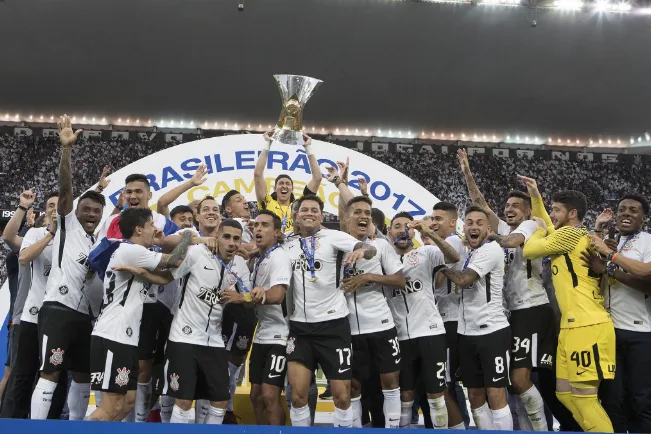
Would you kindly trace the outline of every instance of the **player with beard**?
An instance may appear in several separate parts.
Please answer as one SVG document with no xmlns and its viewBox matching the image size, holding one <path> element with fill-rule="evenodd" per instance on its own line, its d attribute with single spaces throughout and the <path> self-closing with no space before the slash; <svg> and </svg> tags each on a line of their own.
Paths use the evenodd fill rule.
<svg viewBox="0 0 651 434">
<path fill-rule="evenodd" d="M 289 175 L 283 174 L 276 177 L 273 192 L 269 195 L 267 181 L 264 176 L 264 170 L 268 163 L 268 157 L 272 141 L 273 129 L 263 135 L 266 144 L 259 156 L 254 171 L 254 181 L 256 197 L 259 209 L 268 209 L 281 218 L 281 229 L 283 233 L 293 231 L 293 221 L 291 214 L 292 205 L 295 201 L 293 181 Z M 317 195 L 322 179 L 322 174 L 315 154 L 312 147 L 312 138 L 303 133 L 304 145 L 304 149 L 307 155 L 311 173 L 311 178 L 304 189 L 303 195 Z"/>
<path fill-rule="evenodd" d="M 352 427 L 353 414 L 350 405 L 350 382 L 352 375 L 352 360 L 350 325 L 347 319 L 348 311 L 345 295 L 337 288 L 342 266 L 355 263 L 361 259 L 371 259 L 377 252 L 373 246 L 361 242 L 349 235 L 335 230 L 320 230 L 323 219 L 323 202 L 316 196 L 307 195 L 297 200 L 299 208 L 297 218 L 300 224 L 302 238 L 289 240 L 286 244 L 293 266 L 293 312 L 290 319 L 290 331 L 287 346 L 288 378 L 292 391 L 292 404 L 290 415 L 293 426 L 309 426 L 311 417 L 308 405 L 308 392 L 317 363 L 321 366 L 331 385 L 335 407 L 334 425 L 338 427 Z M 345 262 L 342 257 L 346 253 L 350 253 Z"/>
<path fill-rule="evenodd" d="M 162 254 L 149 249 L 155 245 L 162 234 L 154 225 L 151 210 L 140 208 L 129 208 L 120 215 L 119 228 L 125 239 L 114 252 L 108 265 L 104 280 L 104 298 L 100 314 L 93 329 L 91 341 L 91 380 L 93 390 L 100 390 L 102 394 L 101 402 L 94 412 L 89 416 L 89 420 L 112 421 L 121 421 L 131 410 L 136 400 L 136 385 L 139 365 L 137 361 L 140 324 L 142 315 L 143 304 L 148 295 L 151 283 L 129 271 L 129 267 L 143 268 L 150 271 L 158 269 L 170 270 L 179 266 L 190 244 L 192 237 L 190 233 L 184 234 L 183 239 L 171 254 Z M 164 271 L 161 276 L 171 278 L 170 271 Z"/>
<path fill-rule="evenodd" d="M 368 379 L 369 367 L 373 363 L 379 372 L 384 401 L 385 427 L 398 429 L 400 417 L 400 390 L 399 386 L 400 364 L 400 356 L 397 333 L 391 312 L 383 293 L 383 288 L 405 288 L 405 280 L 402 270 L 403 266 L 389 243 L 383 239 L 368 240 L 369 229 L 373 227 L 371 215 L 372 201 L 362 195 L 349 200 L 345 207 L 346 225 L 348 233 L 358 240 L 374 246 L 378 253 L 371 260 L 362 260 L 343 270 L 342 287 L 346 293 L 352 338 L 353 358 L 353 379 L 351 385 L 351 400 L 353 411 L 353 427 L 362 427 L 361 416 L 362 412 L 361 397 L 362 384 Z"/>
<path fill-rule="evenodd" d="M 488 206 L 474 179 L 469 167 L 467 156 L 463 150 L 458 150 L 458 157 L 466 182 L 471 200 L 488 212 L 491 228 L 497 228 L 497 234 L 489 236 L 489 239 L 497 241 L 504 250 L 506 270 L 505 297 L 507 308 L 510 312 L 509 320 L 512 332 L 511 377 L 512 389 L 520 399 L 518 415 L 521 430 L 548 431 L 547 423 L 544 412 L 544 403 L 541 394 L 531 380 L 532 369 L 540 370 L 545 368 L 544 379 L 548 385 L 553 379 L 546 374 L 553 368 L 553 361 L 556 345 L 555 317 L 542 281 L 542 259 L 530 260 L 523 257 L 522 248 L 535 232 L 538 226 L 536 222 L 531 220 L 532 208 L 531 198 L 523 192 L 514 190 L 509 193 L 503 213 L 507 221 L 501 220 Z M 550 389 L 548 395 L 549 400 L 555 400 Z M 521 410 L 523 405 L 527 415 Z"/>
<path fill-rule="evenodd" d="M 464 226 L 464 234 L 470 250 L 463 263 L 461 270 L 450 269 L 442 271 L 446 277 L 461 289 L 460 311 L 458 321 L 460 364 L 462 382 L 468 389 L 468 395 L 475 424 L 480 430 L 513 430 L 513 420 L 507 401 L 506 388 L 509 384 L 510 328 L 502 303 L 504 272 L 504 252 L 498 243 L 488 241 L 488 235 L 491 229 L 487 212 L 478 206 L 470 206 L 466 211 Z"/>
<path fill-rule="evenodd" d="M 646 268 L 651 260 L 651 235 L 643 230 L 644 224 L 649 212 L 649 205 L 646 199 L 636 194 L 626 194 L 619 201 L 616 216 L 616 224 L 619 234 L 605 243 L 596 243 L 597 249 L 606 258 L 601 258 L 589 252 L 584 252 L 584 257 L 593 272 L 608 276 L 604 295 L 606 308 L 612 316 L 616 338 L 616 356 L 617 370 L 614 380 L 602 382 L 598 393 L 602 403 L 612 422 L 615 432 L 651 432 L 651 379 L 646 368 L 651 365 L 651 295 L 649 276 L 640 277 L 626 272 L 626 267 L 617 266 L 620 256 L 627 261 L 633 262 Z M 600 231 L 603 225 L 612 222 L 612 211 L 606 210 L 597 219 L 596 230 Z"/>
<path fill-rule="evenodd" d="M 388 230 L 389 237 L 393 240 L 395 250 L 404 266 L 403 271 L 406 281 L 404 288 L 385 290 L 397 329 L 401 359 L 400 370 L 400 382 L 401 402 L 400 427 L 408 427 L 411 421 L 411 413 L 416 391 L 416 377 L 421 374 L 425 384 L 425 389 L 434 427 L 440 429 L 448 429 L 448 414 L 443 393 L 446 387 L 446 354 L 445 329 L 436 304 L 434 292 L 436 273 L 445 268 L 445 263 L 457 263 L 460 257 L 454 248 L 429 229 L 424 220 L 414 221 L 410 213 L 400 212 L 393 217 Z M 424 233 L 438 246 L 424 246 L 413 248 L 414 229 Z"/>
<path fill-rule="evenodd" d="M 259 320 L 259 324 L 253 345 L 249 365 L 251 388 L 250 398 L 253 405 L 257 425 L 285 425 L 285 414 L 281 402 L 281 393 L 285 382 L 286 370 L 286 349 L 289 327 L 285 294 L 292 275 L 291 262 L 287 253 L 282 247 L 281 219 L 269 210 L 261 210 L 254 223 L 255 242 L 260 254 L 253 262 L 253 271 L 251 276 L 252 300 L 248 303 L 253 303 Z M 237 295 L 229 302 L 240 303 L 245 301 L 243 295 Z"/>
<path fill-rule="evenodd" d="M 180 229 L 194 227 L 195 222 L 194 213 L 193 209 L 187 205 L 179 205 L 174 208 L 170 213 L 170 218 Z"/>
<path fill-rule="evenodd" d="M 87 409 L 90 390 L 90 336 L 92 328 L 91 286 L 94 276 L 88 266 L 88 256 L 95 241 L 94 233 L 100 222 L 105 202 L 104 195 L 89 190 L 80 197 L 73 213 L 73 194 L 71 156 L 72 147 L 82 130 L 72 131 L 70 117 L 64 115 L 59 122 L 59 139 L 62 145 L 59 169 L 59 198 L 57 206 L 57 232 L 53 242 L 52 266 L 46 289 L 43 305 L 39 314 L 38 329 L 41 360 L 41 374 L 32 396 L 31 419 L 46 419 L 52 403 L 52 394 L 56 387 L 61 371 L 70 370 L 74 375 L 68 398 L 71 420 L 82 420 Z"/>
<path fill-rule="evenodd" d="M 46 210 L 44 216 L 44 226 L 32 228 L 26 233 L 22 243 L 19 258 L 19 264 L 30 266 L 30 275 L 28 291 L 20 319 L 20 326 L 17 336 L 16 357 L 14 367 L 10 375 L 11 390 L 7 395 L 0 417 L 7 418 L 28 418 L 31 402 L 34 379 L 38 373 L 39 367 L 38 325 L 38 314 L 41 308 L 51 266 L 53 240 L 57 232 L 56 219 L 56 213 L 58 198 L 58 192 L 48 194 L 46 201 Z"/>
<path fill-rule="evenodd" d="M 457 335 L 460 298 L 459 288 L 442 274 L 437 277 L 436 288 L 436 298 L 439 312 L 445 325 L 447 350 L 446 377 L 448 385 L 447 390 L 444 394 L 448 411 L 449 425 L 452 429 L 465 429 L 468 417 L 464 394 L 462 389 L 457 386 L 459 366 L 458 333 Z M 466 244 L 457 232 L 458 211 L 454 204 L 447 202 L 439 202 L 434 205 L 431 219 L 430 228 L 456 250 L 460 258 L 465 258 L 468 252 Z M 455 270 L 461 270 L 464 262 L 458 261 L 451 268 Z"/>
<path fill-rule="evenodd" d="M 601 380 L 615 378 L 615 333 L 611 317 L 603 306 L 604 300 L 599 288 L 600 276 L 585 267 L 581 259 L 582 255 L 591 245 L 587 230 L 581 223 L 587 210 L 586 198 L 581 192 L 568 190 L 555 193 L 552 197 L 552 214 L 548 215 L 535 180 L 520 176 L 527 186 L 532 201 L 533 215 L 540 218 L 538 222 L 539 228 L 524 246 L 523 253 L 527 260 L 550 256 L 554 287 L 562 317 L 556 360 L 557 383 L 556 392 L 559 401 L 569 409 L 580 426 L 586 431 L 613 432 L 612 423 L 600 403 L 597 394 Z"/>
</svg>

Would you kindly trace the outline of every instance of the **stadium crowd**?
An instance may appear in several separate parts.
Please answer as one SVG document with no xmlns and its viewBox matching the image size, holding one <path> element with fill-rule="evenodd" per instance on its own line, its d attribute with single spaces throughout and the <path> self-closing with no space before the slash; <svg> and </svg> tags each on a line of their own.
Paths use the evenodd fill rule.
<svg viewBox="0 0 651 434">
<path fill-rule="evenodd" d="M 292 177 L 281 173 L 270 190 L 264 174 L 273 140 L 267 132 L 254 171 L 255 201 L 251 205 L 237 190 L 167 209 L 184 192 L 205 182 L 208 169 L 202 164 L 190 179 L 159 197 L 156 211 L 150 210 L 151 186 L 144 174 L 129 174 L 116 207 L 103 198 L 105 167 L 119 168 L 175 143 L 117 140 L 111 143 L 81 138 L 66 115 L 58 122 L 60 136 L 50 138 L 5 136 L 1 144 L 10 173 L 0 191 L 0 200 L 17 209 L 1 236 L 20 261 L 11 333 L 11 358 L 7 360 L 0 417 L 43 419 L 59 417 L 66 402 L 70 419 L 147 422 L 152 406 L 158 406 L 163 422 L 217 424 L 236 422 L 232 404 L 241 368 L 249 357 L 252 405 L 257 424 L 284 425 L 286 418 L 280 395 L 285 389 L 292 426 L 311 426 L 314 422 L 314 373 L 319 366 L 328 378 L 334 404 L 333 426 L 361 427 L 369 414 L 373 427 L 400 428 L 411 427 L 415 400 L 434 429 L 468 429 L 468 417 L 460 381 L 467 390 L 473 421 L 478 429 L 550 431 L 552 413 L 564 431 L 647 432 L 651 429 L 651 381 L 644 368 L 651 360 L 650 292 L 651 235 L 644 231 L 648 214 L 649 171 L 639 159 L 633 164 L 477 156 L 469 159 L 463 148 L 449 154 L 371 152 L 371 156 L 408 175 L 441 199 L 422 221 L 404 212 L 382 218 L 363 187 L 358 197 L 348 188 L 349 167 L 343 161 L 321 173 L 312 139 L 303 133 L 304 147 L 312 174 L 300 198 L 294 198 Z M 340 231 L 324 227 L 324 204 L 315 193 L 322 182 L 330 182 L 339 190 Z M 31 207 L 45 210 L 28 231 L 19 229 Z M 90 391 L 96 392 L 97 408 L 87 417 Z M 97 188 L 72 201 L 94 183 L 102 172 Z M 112 209 L 111 217 L 102 220 L 104 206 Z"/>
</svg>

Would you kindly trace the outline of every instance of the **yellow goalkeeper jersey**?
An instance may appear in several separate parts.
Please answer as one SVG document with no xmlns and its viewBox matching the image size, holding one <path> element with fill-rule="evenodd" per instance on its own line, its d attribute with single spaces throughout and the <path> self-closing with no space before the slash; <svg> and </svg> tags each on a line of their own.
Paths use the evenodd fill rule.
<svg viewBox="0 0 651 434">
<path fill-rule="evenodd" d="M 536 198 L 532 197 L 533 215 L 541 218 L 545 221 L 548 234 L 540 227 L 524 246 L 523 253 L 527 259 L 532 259 L 549 256 L 551 260 L 552 279 L 561 314 L 561 328 L 571 328 L 587 326 L 611 321 L 609 313 L 605 309 L 599 285 L 600 276 L 592 272 L 584 264 L 581 258 L 581 252 L 588 250 L 590 243 L 587 229 L 583 227 L 574 227 L 566 226 L 555 230 L 540 197 Z"/>
</svg>

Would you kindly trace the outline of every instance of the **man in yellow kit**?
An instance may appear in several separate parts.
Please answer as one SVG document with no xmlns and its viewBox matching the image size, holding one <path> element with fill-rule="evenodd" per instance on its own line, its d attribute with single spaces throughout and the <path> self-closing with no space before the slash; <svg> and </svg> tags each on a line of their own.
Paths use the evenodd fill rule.
<svg viewBox="0 0 651 434">
<path fill-rule="evenodd" d="M 600 275 L 595 274 L 582 264 L 581 253 L 589 249 L 590 241 L 587 230 L 582 224 L 587 208 L 586 197 L 578 191 L 562 191 L 553 195 L 551 218 L 547 213 L 535 180 L 520 176 L 527 186 L 532 201 L 533 213 L 539 225 L 538 229 L 524 246 L 523 253 L 528 260 L 547 256 L 551 257 L 552 278 L 562 318 L 556 361 L 557 380 L 556 389 L 557 397 L 571 412 L 585 432 L 613 432 L 612 423 L 598 400 L 598 390 L 601 380 L 615 378 L 615 336 L 613 323 L 603 304 L 603 297 L 600 293 L 599 284 Z"/>
</svg>

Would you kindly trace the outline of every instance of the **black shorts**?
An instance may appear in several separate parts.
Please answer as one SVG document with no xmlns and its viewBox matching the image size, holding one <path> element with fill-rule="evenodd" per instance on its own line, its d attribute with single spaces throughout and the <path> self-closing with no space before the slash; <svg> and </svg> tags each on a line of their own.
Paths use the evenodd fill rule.
<svg viewBox="0 0 651 434">
<path fill-rule="evenodd" d="M 512 335 L 511 360 L 510 369 L 525 368 L 541 368 L 552 369 L 556 352 L 557 342 L 555 327 L 555 316 L 551 305 L 546 304 L 520 310 L 511 311 L 510 320 Z"/>
<path fill-rule="evenodd" d="M 164 350 L 167 340 L 173 316 L 169 310 L 164 304 L 159 302 L 155 303 L 144 303 L 143 308 L 138 347 L 138 354 L 139 360 L 147 360 L 156 359 L 159 363 L 163 363 L 164 359 Z"/>
<path fill-rule="evenodd" d="M 347 317 L 328 321 L 313 323 L 305 323 L 290 321 L 289 337 L 286 349 L 288 362 L 299 362 L 305 366 L 313 372 L 319 364 L 328 380 L 352 380 L 352 351 L 350 325 Z"/>
<path fill-rule="evenodd" d="M 229 370 L 228 366 L 229 354 L 224 348 L 210 347 L 198 345 L 168 341 L 166 348 L 166 359 L 164 372 L 165 382 L 162 394 L 178 399 L 187 400 L 204 399 L 218 402 L 229 400 Z"/>
<path fill-rule="evenodd" d="M 399 371 L 401 362 L 400 347 L 397 335 L 397 329 L 394 327 L 388 330 L 352 336 L 353 360 L 354 358 L 353 371 L 353 378 L 362 383 L 369 378 L 372 364 L 376 367 L 373 371 L 381 374 L 395 372 Z"/>
<path fill-rule="evenodd" d="M 459 346 L 461 377 L 465 388 L 478 388 L 489 387 L 498 388 L 510 386 L 509 367 L 511 335 L 510 326 L 485 335 L 471 336 L 459 335 Z"/>
<path fill-rule="evenodd" d="M 8 330 L 7 351 L 7 355 L 6 359 L 5 366 L 10 367 L 12 366 L 17 354 L 18 335 L 20 326 L 20 323 L 16 324 L 13 324 Z"/>
<path fill-rule="evenodd" d="M 449 383 L 455 383 L 460 377 L 460 373 L 459 366 L 460 362 L 459 358 L 458 337 L 458 321 L 449 321 L 444 323 L 446 334 L 447 355 L 446 374 L 446 381 Z"/>
<path fill-rule="evenodd" d="M 263 344 L 253 343 L 251 354 L 249 361 L 249 379 L 251 384 L 268 384 L 282 388 L 284 387 L 286 372 L 286 346 L 278 344 Z"/>
<path fill-rule="evenodd" d="M 246 356 L 250 350 L 257 323 L 257 318 L 254 309 L 247 308 L 242 305 L 233 304 L 229 304 L 224 307 L 222 321 L 222 336 L 227 351 L 239 356 Z"/>
<path fill-rule="evenodd" d="M 119 343 L 97 336 L 91 336 L 91 351 L 91 390 L 114 393 L 123 395 L 130 391 L 137 389 L 137 382 L 139 365 L 138 356 L 138 348 L 134 346 Z"/>
<path fill-rule="evenodd" d="M 92 330 L 91 317 L 88 315 L 69 308 L 57 302 L 45 302 L 39 313 L 38 329 L 40 354 L 40 370 L 47 373 L 66 370 L 82 373 L 90 373 L 90 339 Z"/>
<path fill-rule="evenodd" d="M 427 336 L 400 341 L 401 362 L 400 383 L 400 389 L 405 391 L 412 390 L 416 390 L 417 386 L 416 382 L 420 373 L 420 377 L 424 382 L 424 386 L 425 392 L 430 394 L 442 392 L 446 387 L 446 363 L 447 355 L 445 335 Z"/>
</svg>

